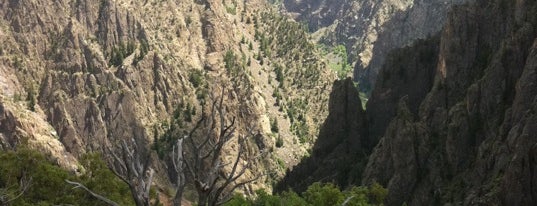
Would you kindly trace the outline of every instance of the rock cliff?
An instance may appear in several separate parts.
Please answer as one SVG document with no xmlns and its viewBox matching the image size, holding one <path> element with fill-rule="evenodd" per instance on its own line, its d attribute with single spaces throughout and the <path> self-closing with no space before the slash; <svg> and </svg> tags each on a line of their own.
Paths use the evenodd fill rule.
<svg viewBox="0 0 537 206">
<path fill-rule="evenodd" d="M 431 36 L 441 30 L 451 6 L 461 4 L 472 0 L 452 0 L 448 1 L 422 0 L 407 0 L 403 1 L 393 0 L 372 1 L 362 0 L 358 1 L 348 0 L 331 1 L 325 0 L 285 0 L 284 4 L 285 10 L 291 13 L 295 18 L 308 23 L 310 30 L 315 33 L 321 43 L 332 45 L 344 44 L 349 54 L 349 63 L 355 66 L 354 73 L 355 80 L 360 82 L 361 90 L 368 91 L 373 89 L 376 80 L 389 52 L 394 49 L 411 45 L 414 41 Z"/>
<path fill-rule="evenodd" d="M 375 143 L 383 135 L 385 130 L 392 118 L 396 115 L 398 102 L 400 98 L 407 96 L 407 101 L 408 109 L 416 116 L 421 103 L 433 86 L 439 51 L 439 37 L 437 36 L 424 40 L 418 40 L 413 45 L 399 49 L 393 50 L 388 56 L 386 62 L 378 76 L 376 85 L 371 94 L 371 97 L 366 105 L 369 128 L 369 136 Z"/>
<path fill-rule="evenodd" d="M 360 165 L 367 162 L 361 173 L 361 182 L 350 183 L 367 185 L 377 182 L 386 187 L 389 193 L 385 203 L 389 205 L 495 205 L 534 205 L 536 201 L 535 178 L 536 118 L 535 113 L 537 93 L 536 81 L 537 41 L 537 3 L 530 1 L 498 0 L 476 2 L 454 7 L 446 19 L 446 23 L 438 36 L 418 41 L 410 47 L 396 50 L 391 53 L 381 71 L 365 112 L 368 120 L 365 128 L 352 128 L 353 132 L 367 130 L 366 135 L 354 135 L 343 142 L 356 138 L 363 140 L 379 140 L 368 157 L 347 162 L 346 164 Z M 360 157 L 349 152 L 340 154 L 340 158 Z M 336 182 L 337 178 L 316 179 Z M 359 146 L 350 150 L 362 150 Z M 302 175 L 309 176 L 305 170 Z M 317 162 L 325 161 L 321 157 Z"/>
<path fill-rule="evenodd" d="M 446 25 L 441 34 L 439 55 L 433 87 L 422 102 L 417 117 L 399 112 L 389 125 L 384 136 L 371 155 L 364 174 L 363 183 L 377 181 L 387 186 L 390 192 L 387 204 L 396 205 L 406 202 L 410 205 L 445 203 L 468 205 L 485 204 L 520 205 L 533 205 L 536 193 L 532 188 L 534 172 L 527 168 L 535 167 L 532 161 L 532 147 L 536 144 L 534 135 L 526 132 L 532 130 L 535 118 L 532 111 L 535 106 L 534 84 L 527 81 L 534 77 L 536 42 L 536 3 L 531 1 L 479 1 L 474 4 L 457 7 L 450 14 Z M 408 111 L 408 105 L 399 104 L 399 111 Z M 401 141 L 409 142 L 403 147 L 398 147 Z"/>
<path fill-rule="evenodd" d="M 334 82 L 333 89 L 330 95 L 329 110 L 329 115 L 323 124 L 320 131 L 319 136 L 312 149 L 311 155 L 303 159 L 297 166 L 293 167 L 279 183 L 275 188 L 278 191 L 286 191 L 288 187 L 300 192 L 306 190 L 308 186 L 317 181 L 334 181 L 339 185 L 344 186 L 360 180 L 360 176 L 355 176 L 352 174 L 360 174 L 365 162 L 361 165 L 355 162 L 365 159 L 365 154 L 369 154 L 372 142 L 367 139 L 367 123 L 365 113 L 361 106 L 361 101 L 357 89 L 350 78 L 343 80 L 338 80 Z"/>
<path fill-rule="evenodd" d="M 147 144 L 151 144 L 168 130 L 175 114 L 188 110 L 188 114 L 198 119 L 211 92 L 226 90 L 228 115 L 237 117 L 238 132 L 252 127 L 259 132 L 259 139 L 251 140 L 254 151 L 269 149 L 274 151 L 253 173 L 275 171 L 273 179 L 283 174 L 284 168 L 296 164 L 314 139 L 322 120 L 326 117 L 329 91 L 335 76 L 325 69 L 325 64 L 299 24 L 282 17 L 263 0 L 247 1 L 163 1 L 157 0 L 135 1 L 130 0 L 64 1 L 29 0 L 29 1 L 0 1 L 0 108 L 1 148 L 15 148 L 24 143 L 23 138 L 40 146 L 70 170 L 78 156 L 89 151 L 103 151 L 103 146 L 113 145 L 122 139 L 142 139 Z M 277 148 L 273 146 L 278 136 L 285 144 Z M 272 119 L 276 121 L 277 133 L 271 130 Z M 267 185 L 260 181 L 249 191 Z M 161 171 L 159 181 L 166 182 L 165 172 Z M 229 145 L 225 154 L 231 154 L 235 145 Z M 276 160 L 284 161 L 282 169 Z M 159 162 L 159 168 L 166 168 L 163 162 Z"/>
<path fill-rule="evenodd" d="M 318 181 L 335 182 L 341 187 L 361 184 L 361 175 L 367 162 L 367 158 L 384 134 L 391 121 L 398 113 L 397 107 L 401 98 L 405 98 L 404 105 L 408 105 L 408 117 L 412 118 L 417 115 L 420 103 L 424 100 L 433 85 L 438 57 L 440 38 L 437 36 L 430 39 L 417 41 L 414 45 L 395 50 L 389 55 L 387 64 L 383 68 L 377 81 L 378 83 L 372 93 L 372 97 L 367 103 L 367 110 L 362 109 L 359 95 L 351 79 L 334 83 L 333 90 L 330 97 L 329 115 L 321 128 L 317 141 L 312 149 L 312 156 L 303 160 L 300 164 L 293 168 L 281 182 L 277 185 L 276 190 L 283 191 L 290 187 L 297 191 L 304 191 L 309 184 Z"/>
</svg>

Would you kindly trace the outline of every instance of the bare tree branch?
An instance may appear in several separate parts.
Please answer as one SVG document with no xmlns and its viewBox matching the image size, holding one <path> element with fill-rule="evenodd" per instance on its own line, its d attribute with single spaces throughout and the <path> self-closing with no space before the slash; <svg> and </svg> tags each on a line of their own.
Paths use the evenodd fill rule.
<svg viewBox="0 0 537 206">
<path fill-rule="evenodd" d="M 65 179 L 66 182 L 75 186 L 73 189 L 80 188 L 84 190 L 94 197 L 110 205 L 115 206 L 120 206 L 117 203 L 105 197 L 94 192 L 86 187 L 82 184 L 81 183 L 72 181 Z"/>
<path fill-rule="evenodd" d="M 229 191 L 233 191 L 240 187 L 244 186 L 245 185 L 253 182 L 256 181 L 264 175 L 259 175 L 251 179 L 238 183 L 236 183 L 233 187 L 229 189 Z M 221 205 L 227 202 L 231 199 L 233 194 L 232 192 L 229 192 L 223 196 L 217 203 L 216 205 Z"/>
<path fill-rule="evenodd" d="M 346 206 L 350 201 L 350 200 L 354 198 L 354 195 L 353 195 L 351 196 L 350 196 L 343 202 L 341 206 Z"/>
<path fill-rule="evenodd" d="M 109 165 L 109 166 L 113 173 L 129 186 L 136 205 L 141 206 L 148 206 L 150 199 L 149 195 L 154 173 L 153 169 L 151 167 L 150 153 L 146 147 L 139 147 L 134 138 L 129 145 L 124 139 L 120 141 L 120 153 L 118 156 L 117 151 L 111 148 L 107 148 L 108 153 L 113 157 Z"/>
<path fill-rule="evenodd" d="M 172 153 L 173 167 L 178 175 L 177 190 L 175 200 L 180 200 L 184 186 L 183 177 L 188 174 L 191 178 L 198 194 L 198 205 L 202 206 L 211 205 L 219 205 L 229 200 L 234 190 L 245 185 L 257 180 L 260 176 L 254 177 L 241 182 L 236 182 L 253 166 L 252 162 L 256 160 L 260 156 L 249 158 L 251 155 L 247 147 L 247 139 L 253 136 L 252 130 L 248 129 L 247 134 L 234 137 L 237 130 L 235 117 L 226 118 L 227 112 L 223 103 L 224 99 L 224 88 L 218 98 L 211 96 L 208 114 L 202 107 L 202 116 L 188 133 L 185 137 L 181 137 L 174 147 Z M 237 139 L 238 150 L 232 161 L 228 162 L 222 162 L 224 148 L 233 138 Z M 183 156 L 180 155 L 178 151 L 182 151 Z M 230 171 L 224 170 L 230 166 Z M 180 205 L 177 202 L 173 205 Z M 186 140 L 186 144 L 182 143 Z"/>
<path fill-rule="evenodd" d="M 228 177 L 225 178 L 226 180 L 220 188 L 216 191 L 215 196 L 220 197 L 223 193 L 226 188 L 230 191 L 233 191 L 238 188 L 255 181 L 259 179 L 261 175 L 255 177 L 233 185 L 233 187 L 229 188 L 228 187 L 242 176 L 243 176 L 247 169 L 251 169 L 251 163 L 265 154 L 263 151 L 261 154 L 252 158 L 248 159 L 245 165 L 243 165 L 241 169 L 237 173 L 238 164 L 241 159 L 243 153 L 246 148 L 245 141 L 245 137 L 239 137 L 238 140 L 239 145 L 240 145 L 238 153 L 231 171 Z M 232 192 L 228 192 L 228 193 L 220 198 L 220 200 L 216 199 L 218 201 L 216 205 L 222 204 L 228 201 L 231 196 Z M 249 133 L 251 136 L 252 134 L 250 131 Z"/>
</svg>

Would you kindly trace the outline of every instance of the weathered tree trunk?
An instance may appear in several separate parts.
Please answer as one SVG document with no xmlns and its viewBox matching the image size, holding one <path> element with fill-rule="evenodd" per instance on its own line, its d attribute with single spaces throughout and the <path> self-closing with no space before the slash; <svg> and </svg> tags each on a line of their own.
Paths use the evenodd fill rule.
<svg viewBox="0 0 537 206">
<path fill-rule="evenodd" d="M 113 148 L 107 148 L 113 158 L 109 165 L 109 166 L 113 173 L 129 186 L 133 198 L 137 206 L 149 206 L 150 200 L 150 189 L 154 172 L 151 166 L 151 161 L 150 152 L 148 148 L 144 146 L 139 148 L 138 144 L 143 145 L 143 143 L 138 142 L 133 139 L 130 145 L 123 139 L 121 142 L 121 152 L 119 156 Z"/>
<path fill-rule="evenodd" d="M 139 206 L 148 206 L 148 203 L 147 205 L 145 204 L 144 204 L 143 200 L 141 200 L 137 198 L 134 199 L 136 205 Z"/>
<path fill-rule="evenodd" d="M 198 200 L 198 206 L 207 206 L 208 195 L 206 194 L 200 193 L 202 194 L 197 194 L 199 195 Z"/>
<path fill-rule="evenodd" d="M 150 206 L 149 202 L 149 198 L 146 198 L 144 197 L 140 194 L 138 194 L 132 193 L 133 198 L 136 205 L 137 206 Z M 131 187 L 131 191 L 135 191 L 137 190 Z"/>
<path fill-rule="evenodd" d="M 182 202 L 182 197 L 184 189 L 186 183 L 185 172 L 183 168 L 184 166 L 183 145 L 183 140 L 182 138 L 177 140 L 176 145 L 174 145 L 172 152 L 172 159 L 173 167 L 176 173 L 177 173 L 176 178 L 176 188 L 177 190 L 174 198 L 173 205 L 176 206 L 181 206 Z"/>
<path fill-rule="evenodd" d="M 183 188 L 178 188 L 176 192 L 176 194 L 174 198 L 173 205 L 176 206 L 181 206 L 182 202 Z"/>
</svg>

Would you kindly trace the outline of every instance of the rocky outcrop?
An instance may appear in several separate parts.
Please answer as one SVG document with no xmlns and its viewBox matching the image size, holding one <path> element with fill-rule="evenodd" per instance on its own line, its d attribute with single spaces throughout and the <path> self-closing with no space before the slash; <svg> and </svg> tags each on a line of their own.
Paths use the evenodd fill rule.
<svg viewBox="0 0 537 206">
<path fill-rule="evenodd" d="M 363 107 L 359 106 L 361 101 L 358 95 L 357 90 L 350 78 L 344 80 L 336 81 L 334 84 L 329 103 L 329 115 L 325 121 L 319 133 L 319 137 L 324 137 L 318 139 L 315 146 L 313 148 L 313 155 L 324 156 L 335 149 L 343 141 L 350 141 L 345 144 L 352 148 L 366 148 L 371 144 L 365 139 L 360 139 L 366 131 L 355 130 L 355 128 L 366 128 L 367 126 L 363 118 L 365 114 Z M 356 151 L 357 153 L 361 153 L 361 151 Z"/>
<path fill-rule="evenodd" d="M 339 186 L 344 187 L 354 184 L 361 184 L 361 178 L 368 156 L 377 143 L 381 145 L 386 143 L 378 143 L 392 120 L 398 113 L 407 114 L 405 118 L 406 124 L 401 125 L 401 129 L 390 125 L 392 135 L 399 135 L 398 131 L 411 123 L 418 114 L 418 109 L 421 102 L 432 88 L 434 80 L 439 51 L 439 36 L 425 40 L 421 40 L 414 45 L 393 51 L 390 55 L 388 63 L 384 66 L 375 89 L 372 93 L 372 97 L 367 104 L 367 111 L 363 111 L 358 101 L 358 97 L 355 89 L 350 89 L 352 84 L 351 79 L 335 83 L 330 98 L 329 115 L 320 131 L 319 136 L 313 148 L 311 157 L 304 160 L 296 167 L 291 170 L 276 189 L 282 191 L 289 186 L 297 191 L 305 190 L 308 185 L 316 181 L 332 181 L 337 182 Z M 398 104 L 402 105 L 403 113 L 397 111 Z M 390 168 L 382 168 L 382 172 L 388 172 Z M 387 159 L 378 160 L 371 162 L 382 162 Z M 401 98 L 405 99 L 402 103 L 398 103 Z"/>
<path fill-rule="evenodd" d="M 427 155 L 430 154 L 430 140 L 425 126 L 419 123 L 415 123 L 414 115 L 409 110 L 407 104 L 408 97 L 402 97 L 397 107 L 397 116 L 391 122 L 387 128 L 384 136 L 378 144 L 370 157 L 365 171 L 363 175 L 365 180 L 370 181 L 365 183 L 379 182 L 387 187 L 390 194 L 384 202 L 388 205 L 396 205 L 401 204 L 401 198 L 404 202 L 408 202 L 409 198 L 407 194 L 419 183 L 419 179 L 424 165 L 427 164 Z"/>
<path fill-rule="evenodd" d="M 386 63 L 383 67 L 378 76 L 376 85 L 366 106 L 369 126 L 369 136 L 375 143 L 382 136 L 392 118 L 396 115 L 397 105 L 401 97 L 407 96 L 406 104 L 413 115 L 417 115 L 420 104 L 431 89 L 433 85 L 438 60 L 439 48 L 439 37 L 438 36 L 423 40 L 418 40 L 414 45 L 394 50 L 388 55 Z"/>
<path fill-rule="evenodd" d="M 61 167 L 72 172 L 78 172 L 79 166 L 77 159 L 72 154 L 65 150 L 65 148 L 61 141 L 58 139 L 57 132 L 46 122 L 45 117 L 41 112 L 29 112 L 25 107 L 25 105 L 17 104 L 5 99 L 0 99 L 0 150 L 6 150 L 20 148 L 24 147 L 36 150 L 48 156 L 50 159 Z"/>
<path fill-rule="evenodd" d="M 330 182 L 335 182 L 341 186 L 345 186 L 355 182 L 359 181 L 359 177 L 354 174 L 361 174 L 364 164 L 356 164 L 356 162 L 364 159 L 364 155 L 370 153 L 371 143 L 367 138 L 367 126 L 365 113 L 361 106 L 361 101 L 359 97 L 357 89 L 350 78 L 347 79 L 334 82 L 333 89 L 330 95 L 329 111 L 329 115 L 323 124 L 320 131 L 319 136 L 312 149 L 311 156 L 304 159 L 296 166 L 290 170 L 281 182 L 275 188 L 276 191 L 286 191 L 289 187 L 298 192 L 305 191 L 309 185 L 317 181 Z"/>
<path fill-rule="evenodd" d="M 406 106 L 400 103 L 397 115 L 391 122 L 379 143 L 370 157 L 363 178 L 363 184 L 378 182 L 386 186 L 390 192 L 387 199 L 387 205 L 399 205 L 405 202 L 409 205 L 427 205 L 445 203 L 461 205 L 491 204 L 512 205 L 533 205 L 537 194 L 533 188 L 535 163 L 532 157 L 536 143 L 533 133 L 535 122 L 534 108 L 536 95 L 534 81 L 537 41 L 537 22 L 534 14 L 537 9 L 535 2 L 525 1 L 479 1 L 474 4 L 457 7 L 451 13 L 441 35 L 439 55 L 434 85 L 421 104 L 417 118 L 408 118 L 411 112 L 402 112 Z"/>
</svg>

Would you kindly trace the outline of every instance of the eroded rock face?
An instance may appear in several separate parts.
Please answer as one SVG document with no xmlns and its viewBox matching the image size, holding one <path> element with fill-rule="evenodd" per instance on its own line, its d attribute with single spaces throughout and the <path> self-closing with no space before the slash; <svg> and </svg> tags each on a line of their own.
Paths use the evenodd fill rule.
<svg viewBox="0 0 537 206">
<path fill-rule="evenodd" d="M 412 114 L 417 115 L 419 106 L 428 93 L 432 88 L 436 72 L 439 50 L 439 37 L 434 37 L 427 40 L 419 40 L 414 45 L 399 49 L 393 50 L 379 74 L 376 85 L 366 106 L 369 126 L 369 136 L 375 143 L 383 135 L 390 121 L 396 115 L 398 101 L 403 97 L 407 95 L 407 105 Z"/>
<path fill-rule="evenodd" d="M 531 185 L 535 180 L 535 173 L 531 168 L 535 167 L 535 162 L 533 157 L 536 143 L 535 134 L 530 131 L 535 131 L 535 100 L 537 96 L 535 84 L 535 70 L 537 34 L 537 18 L 533 14 L 537 9 L 535 2 L 523 1 L 500 1 L 496 2 L 480 1 L 476 3 L 458 7 L 451 13 L 441 35 L 438 61 L 434 83 L 431 90 L 423 100 L 416 118 L 408 118 L 409 112 L 401 113 L 401 103 L 396 116 L 391 121 L 379 143 L 371 155 L 363 177 L 363 184 L 369 184 L 376 181 L 386 186 L 390 192 L 386 204 L 391 205 L 399 205 L 405 202 L 411 205 L 425 205 L 447 203 L 464 205 L 489 204 L 516 205 L 533 205 L 537 194 Z"/>
<path fill-rule="evenodd" d="M 353 84 L 351 79 L 347 77 L 347 79 L 334 82 L 333 90 L 330 96 L 329 109 L 329 115 L 323 124 L 319 136 L 324 138 L 319 138 L 313 148 L 315 154 L 321 156 L 325 156 L 326 152 L 321 150 L 333 151 L 335 147 L 343 141 L 352 140 L 346 144 L 350 147 L 359 147 L 363 146 L 365 149 L 370 143 L 365 139 L 360 139 L 361 132 L 354 128 L 365 128 L 365 122 L 363 119 L 364 111 L 360 105 L 360 99 L 356 88 Z"/>
<path fill-rule="evenodd" d="M 366 0 L 354 1 L 300 0 L 288 0 L 283 2 L 287 11 L 300 14 L 296 18 L 309 24 L 310 29 L 319 33 L 320 42 L 332 45 L 344 44 L 349 52 L 349 60 L 355 65 L 354 78 L 361 83 L 361 89 L 368 91 L 373 89 L 377 76 L 385 62 L 387 56 L 391 50 L 408 46 L 419 39 L 425 39 L 441 30 L 446 20 L 447 14 L 452 6 L 473 1 L 469 0 L 443 1 L 429 0 L 407 0 L 403 1 L 397 0 L 370 1 Z"/>
<path fill-rule="evenodd" d="M 385 185 L 390 194 L 386 200 L 386 205 L 395 205 L 399 204 L 402 198 L 404 203 L 409 201 L 408 193 L 418 184 L 421 173 L 422 167 L 427 164 L 427 157 L 430 153 L 430 141 L 426 128 L 423 124 L 418 123 L 414 123 L 414 116 L 408 108 L 407 103 L 408 97 L 403 97 L 400 101 L 397 107 L 397 117 L 393 119 L 387 128 L 383 139 L 378 143 L 369 159 L 366 169 L 363 175 L 367 185 L 376 182 Z"/>
<path fill-rule="evenodd" d="M 367 126 L 365 113 L 361 106 L 361 102 L 357 89 L 350 78 L 334 82 L 333 89 L 330 96 L 329 111 L 329 115 L 323 124 L 320 131 L 319 136 L 312 149 L 311 156 L 302 160 L 302 162 L 290 170 L 286 176 L 275 188 L 278 191 L 286 191 L 289 187 L 298 192 L 306 191 L 308 186 L 317 181 L 330 182 L 335 182 L 342 187 L 359 181 L 359 177 L 353 174 L 360 174 L 364 165 L 354 164 L 364 158 L 364 154 L 370 153 L 371 143 L 367 137 Z"/>
<path fill-rule="evenodd" d="M 308 24 L 308 28 L 312 31 L 316 31 L 322 28 L 327 27 L 333 24 L 340 17 L 345 15 L 350 10 L 349 6 L 350 2 L 349 0 L 336 0 L 332 1 L 314 0 L 284 0 L 283 5 L 285 6 L 285 10 L 289 12 L 294 16 L 299 19 L 306 22 Z"/>
<path fill-rule="evenodd" d="M 445 204 L 462 205 L 535 205 L 537 194 L 534 184 L 536 180 L 535 161 L 537 139 L 535 135 L 537 91 L 537 55 L 537 3 L 530 1 L 482 1 L 454 8 L 447 18 L 446 24 L 438 36 L 392 52 L 382 70 L 365 113 L 368 119 L 363 128 L 352 128 L 351 131 L 368 131 L 359 138 L 380 139 L 369 156 L 364 170 L 357 172 L 362 175 L 361 184 L 366 185 L 377 182 L 386 187 L 389 193 L 385 203 L 389 205 L 441 205 Z M 305 177 L 309 171 L 322 171 L 327 168 L 336 171 L 335 167 L 323 165 L 298 171 Z M 329 162 L 332 153 L 324 153 L 326 158 L 318 157 L 308 164 Z M 340 173 L 333 172 L 320 176 L 310 175 L 318 179 L 308 181 L 321 181 L 325 177 L 339 177 Z M 345 165 L 360 165 L 363 159 L 348 158 Z M 345 116 L 338 110 L 331 111 L 343 120 Z M 347 136 L 342 142 L 351 141 L 354 137 Z M 349 157 L 344 152 L 338 157 Z M 328 139 L 323 144 L 332 145 Z M 348 108 L 346 101 L 341 107 Z M 295 175 L 293 170 L 288 177 Z"/>
<path fill-rule="evenodd" d="M 37 150 L 47 156 L 53 161 L 61 167 L 72 172 L 77 172 L 79 164 L 77 160 L 72 154 L 67 151 L 62 143 L 58 138 L 57 133 L 54 128 L 47 123 L 43 114 L 38 112 L 29 112 L 24 105 L 17 104 L 5 99 L 0 99 L 0 149 L 4 150 L 15 149 L 21 147 L 25 147 Z"/>
<path fill-rule="evenodd" d="M 162 1 L 158 0 L 138 1 L 125 0 L 79 1 L 58 0 L 53 2 L 42 0 L 23 1 L 1 1 L 0 6 L 0 97 L 16 104 L 27 104 L 27 97 L 35 98 L 36 107 L 42 111 L 40 122 L 54 129 L 63 151 L 75 158 L 89 151 L 98 151 L 123 139 L 140 139 L 147 146 L 167 130 L 174 114 L 185 112 L 178 105 L 190 105 L 188 113 L 195 119 L 202 115 L 202 107 L 213 92 L 225 90 L 227 118 L 237 117 L 238 132 L 252 127 L 260 132 L 249 151 L 254 154 L 261 149 L 272 150 L 274 143 L 269 118 L 276 119 L 283 125 L 279 131 L 288 146 L 269 158 L 259 162 L 257 168 L 248 174 L 254 175 L 278 167 L 274 159 L 285 157 L 289 165 L 295 164 L 304 154 L 309 144 L 301 144 L 296 141 L 298 135 L 290 131 L 286 109 L 300 104 L 300 113 L 309 136 L 318 130 L 320 120 L 326 117 L 330 84 L 336 77 L 325 69 L 318 55 L 313 49 L 307 53 L 301 51 L 314 47 L 307 39 L 303 31 L 297 30 L 290 31 L 309 47 L 287 42 L 287 51 L 255 59 L 261 52 L 259 35 L 274 31 L 278 25 L 267 24 L 277 17 L 264 0 L 257 0 L 240 2 L 212 0 L 202 1 Z M 14 129 L 10 125 L 18 119 L 25 119 L 15 112 L 5 114 L 2 136 L 3 148 L 11 148 L 19 136 L 13 136 Z M 280 84 L 287 86 L 277 99 L 273 96 L 273 92 L 279 88 L 273 73 L 275 65 L 285 65 L 287 81 Z M 270 38 L 276 43 L 263 45 L 269 50 L 277 50 L 276 42 L 288 41 L 285 36 Z M 226 68 L 224 58 L 229 51 L 232 55 L 235 68 Z M 235 154 L 236 145 L 232 142 L 225 151 L 227 155 Z M 267 186 L 261 183 L 244 189 L 250 191 Z M 154 167 L 165 168 L 162 161 Z M 314 95 L 316 101 L 304 101 Z M 288 21 L 278 16 L 281 23 Z M 33 114 L 28 108 L 22 107 L 27 112 Z M 226 160 L 233 159 L 226 155 Z"/>
</svg>

